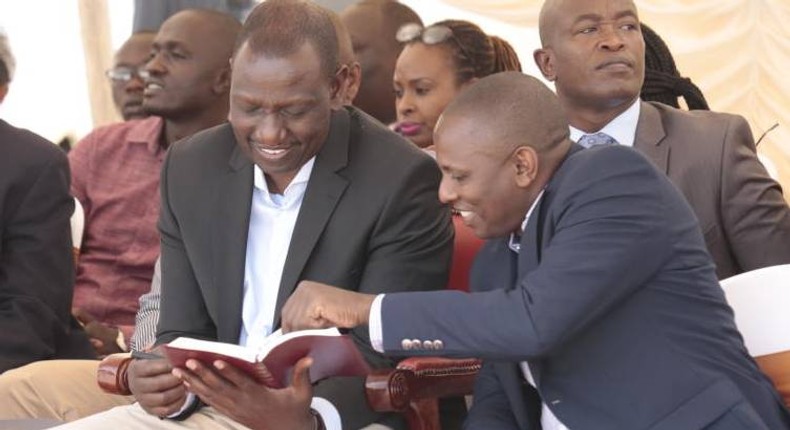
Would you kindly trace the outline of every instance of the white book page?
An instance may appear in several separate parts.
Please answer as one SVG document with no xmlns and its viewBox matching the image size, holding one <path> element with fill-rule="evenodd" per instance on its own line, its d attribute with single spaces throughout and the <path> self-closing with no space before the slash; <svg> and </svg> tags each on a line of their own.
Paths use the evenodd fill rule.
<svg viewBox="0 0 790 430">
<path fill-rule="evenodd" d="M 242 346 L 226 343 L 209 341 L 185 337 L 180 337 L 169 343 L 171 347 L 189 350 L 194 350 L 211 352 L 224 355 L 238 358 L 246 361 L 253 362 L 257 361 L 255 351 Z"/>
<path fill-rule="evenodd" d="M 337 327 L 330 327 L 332 328 L 320 329 L 315 329 L 295 331 L 285 334 L 282 333 L 282 329 L 279 329 L 267 336 L 260 348 L 259 352 L 257 355 L 257 360 L 260 361 L 267 356 L 270 351 L 277 346 L 291 339 L 304 336 L 340 336 L 341 334 Z"/>
</svg>

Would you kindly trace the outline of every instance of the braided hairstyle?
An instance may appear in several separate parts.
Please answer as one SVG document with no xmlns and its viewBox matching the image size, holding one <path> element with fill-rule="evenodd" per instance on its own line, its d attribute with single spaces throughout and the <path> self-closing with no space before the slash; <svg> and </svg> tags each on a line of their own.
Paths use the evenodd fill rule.
<svg viewBox="0 0 790 430">
<path fill-rule="evenodd" d="M 646 101 L 655 101 L 679 108 L 678 97 L 683 97 L 690 110 L 709 110 L 708 104 L 699 88 L 688 78 L 682 77 L 676 67 L 675 62 L 666 44 L 653 30 L 643 23 L 640 23 L 645 45 L 645 76 L 640 97 Z"/>
<path fill-rule="evenodd" d="M 496 73 L 506 71 L 521 71 L 521 64 L 515 51 L 507 41 L 495 36 L 489 36 L 476 25 L 470 22 L 461 20 L 444 20 L 433 25 L 448 27 L 452 32 L 453 36 L 440 44 L 451 48 L 456 68 L 456 79 L 459 84 L 464 83 L 474 78 L 481 78 Z"/>
</svg>

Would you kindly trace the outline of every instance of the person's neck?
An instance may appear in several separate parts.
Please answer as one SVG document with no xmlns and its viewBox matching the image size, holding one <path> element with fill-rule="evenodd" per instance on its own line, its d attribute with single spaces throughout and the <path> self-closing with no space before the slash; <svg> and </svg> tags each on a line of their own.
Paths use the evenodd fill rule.
<svg viewBox="0 0 790 430">
<path fill-rule="evenodd" d="M 224 109 L 220 110 L 209 110 L 201 112 L 189 117 L 165 119 L 163 138 L 162 144 L 165 149 L 177 141 L 190 136 L 202 130 L 221 124 L 227 120 L 227 110 Z"/>
<path fill-rule="evenodd" d="M 591 133 L 598 132 L 613 120 L 628 109 L 634 102 L 636 98 L 612 102 L 608 104 L 578 104 L 573 101 L 561 98 L 560 100 L 563 108 L 566 114 L 569 125 L 586 133 Z"/>
</svg>

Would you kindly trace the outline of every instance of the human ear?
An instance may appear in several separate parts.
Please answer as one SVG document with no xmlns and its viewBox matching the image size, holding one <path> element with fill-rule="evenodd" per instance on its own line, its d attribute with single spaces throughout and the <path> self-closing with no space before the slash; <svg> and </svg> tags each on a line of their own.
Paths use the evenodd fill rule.
<svg viewBox="0 0 790 430">
<path fill-rule="evenodd" d="M 538 174 L 539 168 L 539 158 L 535 149 L 529 146 L 522 146 L 517 148 L 512 157 L 513 164 L 516 174 L 516 183 L 519 187 L 526 188 L 533 183 Z"/>
<path fill-rule="evenodd" d="M 350 71 L 348 65 L 343 64 L 339 66 L 330 84 L 330 102 L 332 109 L 340 109 L 345 103 L 346 95 L 349 89 L 350 82 L 349 81 L 350 77 L 349 76 Z"/>
<path fill-rule="evenodd" d="M 6 84 L 0 85 L 0 103 L 2 103 L 8 92 L 9 86 L 7 83 Z"/>
<path fill-rule="evenodd" d="M 226 93 L 230 90 L 231 80 L 231 69 L 232 59 L 227 66 L 222 67 L 216 77 L 213 85 L 213 89 L 216 94 L 222 94 Z"/>
<path fill-rule="evenodd" d="M 344 100 L 344 105 L 352 105 L 355 98 L 359 91 L 361 84 L 362 75 L 360 63 L 355 62 L 349 67 L 348 77 L 347 79 L 348 83 Z"/>
<path fill-rule="evenodd" d="M 551 49 L 545 48 L 537 49 L 533 52 L 533 57 L 535 62 L 537 66 L 540 70 L 543 75 L 547 80 L 552 82 L 556 80 L 556 75 L 553 58 L 553 53 Z"/>
</svg>

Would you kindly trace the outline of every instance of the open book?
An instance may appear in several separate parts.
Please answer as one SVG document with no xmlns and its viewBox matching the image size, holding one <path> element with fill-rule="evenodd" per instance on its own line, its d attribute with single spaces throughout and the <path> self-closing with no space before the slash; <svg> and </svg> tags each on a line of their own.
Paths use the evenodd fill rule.
<svg viewBox="0 0 790 430">
<path fill-rule="evenodd" d="M 265 343 L 257 350 L 233 344 L 180 337 L 164 345 L 164 353 L 174 367 L 185 367 L 186 360 L 193 358 L 212 368 L 215 360 L 222 360 L 244 371 L 255 378 L 261 383 L 273 388 L 283 388 L 289 384 L 294 365 L 303 357 L 309 356 L 314 360 L 309 370 L 311 383 L 332 376 L 364 376 L 370 372 L 370 368 L 349 336 L 341 334 L 337 328 L 296 331 L 283 335 L 280 329 L 267 337 Z M 272 376 L 268 378 L 260 365 L 262 363 Z"/>
</svg>

